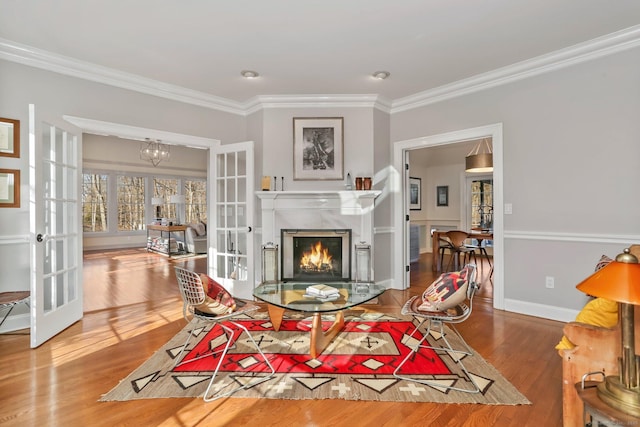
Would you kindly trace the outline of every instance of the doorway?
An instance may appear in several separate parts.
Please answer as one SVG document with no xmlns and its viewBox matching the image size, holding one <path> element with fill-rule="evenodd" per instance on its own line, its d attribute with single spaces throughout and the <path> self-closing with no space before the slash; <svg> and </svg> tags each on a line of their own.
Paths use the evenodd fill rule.
<svg viewBox="0 0 640 427">
<path fill-rule="evenodd" d="M 400 190 L 396 195 L 397 199 L 393 205 L 394 229 L 401 231 L 395 234 L 394 246 L 403 249 L 395 252 L 393 263 L 394 279 L 397 288 L 405 289 L 409 286 L 410 230 L 409 224 L 408 187 L 408 179 L 410 164 L 406 170 L 404 165 L 408 163 L 408 154 L 411 150 L 455 144 L 482 138 L 491 138 L 493 142 L 493 161 L 494 165 L 493 178 L 493 194 L 494 202 L 493 221 L 494 239 L 493 258 L 495 267 L 494 272 L 494 295 L 493 302 L 494 308 L 504 309 L 504 272 L 503 201 L 503 171 L 502 154 L 503 150 L 502 129 L 502 123 L 491 125 L 397 142 L 393 146 L 393 165 L 397 173 L 397 186 Z"/>
<path fill-rule="evenodd" d="M 121 138 L 136 141 L 144 140 L 146 138 L 161 140 L 174 145 L 204 150 L 208 152 L 207 156 L 210 157 L 212 149 L 220 145 L 220 140 L 205 138 L 182 134 L 176 134 L 153 129 L 133 127 L 131 126 L 71 116 L 62 116 L 65 120 L 71 123 L 80 129 L 86 134 L 105 135 L 110 135 Z M 132 281 L 140 284 L 135 291 L 140 293 L 139 298 L 145 298 L 145 295 L 152 295 L 151 291 L 145 291 L 145 280 Z M 136 249 L 132 249 L 126 256 L 130 258 L 132 263 L 136 263 L 136 258 L 145 254 Z M 209 194 L 212 194 L 211 174 L 210 167 L 211 162 L 207 161 L 207 190 Z M 111 296 L 113 306 L 118 306 L 118 296 Z M 166 265 L 166 260 L 161 259 L 158 268 Z M 210 205 L 207 209 L 209 217 L 211 210 Z M 82 169 L 82 164 L 78 166 Z"/>
</svg>

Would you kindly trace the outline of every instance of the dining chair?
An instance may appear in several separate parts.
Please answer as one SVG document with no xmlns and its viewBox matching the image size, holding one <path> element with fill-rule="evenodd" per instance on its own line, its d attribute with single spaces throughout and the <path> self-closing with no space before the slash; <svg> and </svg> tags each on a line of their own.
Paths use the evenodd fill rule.
<svg viewBox="0 0 640 427">
<path fill-rule="evenodd" d="M 477 262 L 475 248 L 467 246 L 464 241 L 469 238 L 469 233 L 461 230 L 450 230 L 445 233 L 445 238 L 441 238 L 440 243 L 440 265 L 444 267 L 444 255 L 447 250 L 450 252 L 450 258 L 446 271 L 450 271 L 451 266 L 454 270 L 458 270 L 462 264 L 463 265 L 472 261 Z"/>
</svg>

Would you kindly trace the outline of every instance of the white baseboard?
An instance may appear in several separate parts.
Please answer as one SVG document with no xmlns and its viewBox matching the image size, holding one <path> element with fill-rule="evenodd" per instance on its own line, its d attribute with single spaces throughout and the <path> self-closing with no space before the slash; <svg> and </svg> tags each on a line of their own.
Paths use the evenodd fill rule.
<svg viewBox="0 0 640 427">
<path fill-rule="evenodd" d="M 579 311 L 570 309 L 563 308 L 528 302 L 517 300 L 505 299 L 505 311 L 513 312 L 542 318 L 564 322 L 569 322 L 574 321 Z"/>
</svg>

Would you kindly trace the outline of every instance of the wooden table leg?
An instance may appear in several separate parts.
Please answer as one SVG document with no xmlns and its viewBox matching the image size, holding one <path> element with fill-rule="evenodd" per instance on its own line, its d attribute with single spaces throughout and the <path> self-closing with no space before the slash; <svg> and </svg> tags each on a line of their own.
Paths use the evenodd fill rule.
<svg viewBox="0 0 640 427">
<path fill-rule="evenodd" d="M 344 315 L 342 311 L 338 311 L 335 315 L 335 321 L 327 331 L 323 333 L 322 326 L 322 318 L 320 313 L 314 313 L 312 323 L 310 343 L 310 356 L 315 359 L 329 344 L 336 335 L 341 331 L 344 326 Z"/>
<path fill-rule="evenodd" d="M 285 310 L 284 308 L 278 307 L 271 304 L 267 304 L 268 314 L 269 312 L 269 317 L 275 331 L 279 331 L 282 321 Z"/>
</svg>

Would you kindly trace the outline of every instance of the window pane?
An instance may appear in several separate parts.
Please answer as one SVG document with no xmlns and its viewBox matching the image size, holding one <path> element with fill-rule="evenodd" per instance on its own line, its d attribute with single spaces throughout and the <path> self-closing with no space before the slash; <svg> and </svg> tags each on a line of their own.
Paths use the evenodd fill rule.
<svg viewBox="0 0 640 427">
<path fill-rule="evenodd" d="M 170 203 L 170 196 L 178 194 L 178 179 L 167 179 L 153 178 L 153 197 L 158 197 L 163 199 L 163 204 L 161 207 L 160 218 L 170 218 L 174 219 L 177 218 L 176 207 L 174 203 Z"/>
<path fill-rule="evenodd" d="M 118 231 L 125 231 L 140 230 L 144 229 L 145 219 L 145 214 L 144 210 L 145 206 L 144 193 L 145 195 L 145 182 L 144 177 L 124 176 L 118 176 L 117 192 L 118 210 Z"/>
<path fill-rule="evenodd" d="M 185 193 L 186 203 L 185 207 L 186 211 L 186 223 L 197 222 L 201 221 L 207 223 L 207 186 L 205 180 L 185 180 Z"/>
<path fill-rule="evenodd" d="M 478 228 L 489 229 L 493 228 L 493 179 L 488 179 L 486 180 L 476 180 L 472 182 L 471 187 L 472 220 L 472 228 Z"/>
<path fill-rule="evenodd" d="M 107 231 L 107 190 L 108 176 L 96 174 L 83 174 L 82 202 L 83 218 L 83 231 L 94 232 L 103 232 Z"/>
</svg>

